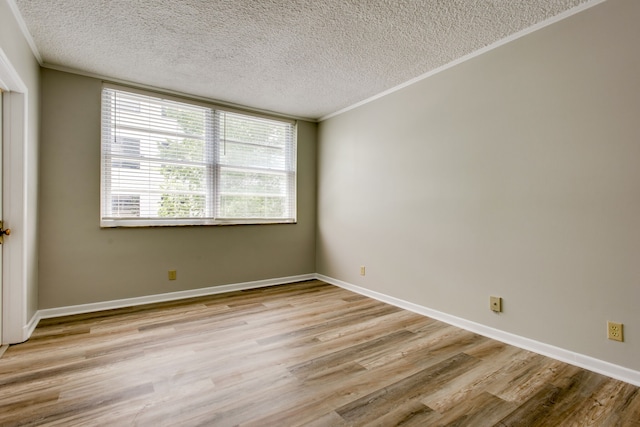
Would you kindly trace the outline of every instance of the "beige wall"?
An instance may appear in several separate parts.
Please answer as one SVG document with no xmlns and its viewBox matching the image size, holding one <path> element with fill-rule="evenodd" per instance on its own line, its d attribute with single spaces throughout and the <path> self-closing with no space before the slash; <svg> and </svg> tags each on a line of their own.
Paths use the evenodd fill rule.
<svg viewBox="0 0 640 427">
<path fill-rule="evenodd" d="M 26 166 L 24 177 L 25 192 L 24 197 L 25 222 L 24 226 L 14 230 L 13 238 L 18 238 L 22 241 L 24 254 L 20 259 L 25 265 L 13 267 L 23 268 L 26 276 L 26 309 L 27 321 L 32 318 L 38 308 L 38 232 L 37 228 L 38 178 L 39 107 L 40 85 L 40 67 L 20 29 L 6 1 L 0 0 L 0 47 L 28 89 L 26 123 L 27 145 L 23 147 Z"/>
<path fill-rule="evenodd" d="M 492 327 L 640 371 L 640 126 L 640 1 L 614 0 L 602 4 L 361 107 L 319 124 L 317 272 L 331 277 Z M 626 343 L 608 341 L 605 332 L 607 319 L 625 323 Z M 504 297 L 504 312 L 497 316 L 488 309 L 489 294 Z M 359 276 L 359 265 L 367 266 L 367 276 Z"/>
<path fill-rule="evenodd" d="M 277 225 L 99 229 L 100 151 L 100 110 L 101 80 L 51 70 L 42 69 L 42 127 L 40 223 L 41 231 L 40 262 L 40 309 L 112 300 L 227 284 L 305 274 L 315 272 L 316 174 L 316 124 L 305 122 L 298 123 L 298 223 Z M 178 269 L 178 281 L 167 281 L 168 269 Z"/>
</svg>

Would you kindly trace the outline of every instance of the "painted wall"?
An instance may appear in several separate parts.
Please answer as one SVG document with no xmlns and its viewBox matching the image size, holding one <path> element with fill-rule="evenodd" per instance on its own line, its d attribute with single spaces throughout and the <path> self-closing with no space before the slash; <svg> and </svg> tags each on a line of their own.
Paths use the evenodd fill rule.
<svg viewBox="0 0 640 427">
<path fill-rule="evenodd" d="M 640 371 L 640 127 L 640 2 L 633 0 L 611 0 L 379 99 L 319 124 L 317 268 L 318 273 L 478 323 Z M 625 344 L 606 340 L 606 320 L 625 323 Z M 498 315 L 488 309 L 490 294 L 504 297 L 504 312 Z M 366 276 L 359 276 L 359 265 L 366 265 Z"/>
<path fill-rule="evenodd" d="M 40 223 L 41 234 L 40 257 L 40 309 L 135 297 L 219 285 L 315 273 L 316 175 L 316 123 L 298 122 L 298 223 L 276 225 L 99 229 L 100 155 L 100 101 L 102 82 L 95 79 L 47 69 L 42 69 L 42 125 Z M 178 281 L 168 281 L 166 272 L 177 268 Z"/>
<path fill-rule="evenodd" d="M 26 321 L 32 318 L 38 308 L 38 231 L 37 227 L 38 195 L 38 163 L 39 127 L 40 68 L 6 1 L 0 0 L 0 47 L 28 90 L 27 103 L 27 143 L 23 150 L 26 166 L 24 177 L 24 204 L 20 214 L 27 213 L 23 216 L 25 224 L 18 228 L 7 223 L 8 227 L 13 227 L 12 239 L 20 239 L 22 246 L 23 255 L 20 260 L 24 265 L 14 267 L 24 269 L 26 287 L 24 291 L 26 295 Z"/>
</svg>

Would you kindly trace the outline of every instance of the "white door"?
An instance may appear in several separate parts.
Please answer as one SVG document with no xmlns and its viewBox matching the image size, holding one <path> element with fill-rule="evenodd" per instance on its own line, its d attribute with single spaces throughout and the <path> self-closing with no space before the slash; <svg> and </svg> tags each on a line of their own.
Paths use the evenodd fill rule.
<svg viewBox="0 0 640 427">
<path fill-rule="evenodd" d="M 10 230 L 5 230 L 3 226 L 3 205 L 2 200 L 3 190 L 3 133 L 4 125 L 3 127 L 4 117 L 3 112 L 5 107 L 3 102 L 5 97 L 9 93 L 4 92 L 2 87 L 0 85 L 0 345 L 2 345 L 2 337 L 3 325 L 2 321 L 3 317 L 3 283 L 2 279 L 3 267 L 3 238 L 5 233 L 10 235 Z"/>
<path fill-rule="evenodd" d="M 5 91 L 2 96 L 2 147 L 1 172 L 2 178 L 0 200 L 4 200 L 2 214 L 6 226 L 11 226 L 18 230 L 23 230 L 26 216 L 25 198 L 27 194 L 26 179 L 26 158 L 28 142 L 26 136 L 28 112 L 27 108 L 28 89 L 0 46 L 0 88 Z M 24 342 L 29 336 L 35 325 L 37 319 L 35 314 L 28 320 L 27 292 L 28 286 L 26 271 L 32 260 L 28 259 L 25 236 L 21 233 L 11 236 L 11 243 L 5 235 L 5 243 L 0 250 L 0 254 L 3 261 L 1 291 L 2 298 L 0 315 L 1 319 L 2 343 L 7 344 Z"/>
<path fill-rule="evenodd" d="M 0 224 L 2 221 L 2 164 L 3 159 L 2 155 L 3 151 L 3 146 L 2 142 L 3 134 L 3 91 L 0 86 Z M 0 244 L 0 347 L 2 344 L 2 330 L 3 332 L 2 324 L 3 314 L 2 309 L 3 305 L 2 298 L 3 291 L 2 284 L 2 247 Z"/>
</svg>

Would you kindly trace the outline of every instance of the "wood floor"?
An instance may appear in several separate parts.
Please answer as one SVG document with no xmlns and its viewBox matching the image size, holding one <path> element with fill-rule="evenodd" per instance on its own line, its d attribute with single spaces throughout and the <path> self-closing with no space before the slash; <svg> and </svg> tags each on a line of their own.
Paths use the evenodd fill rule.
<svg viewBox="0 0 640 427">
<path fill-rule="evenodd" d="M 441 426 L 640 426 L 640 388 L 471 333 L 318 281 L 309 282 L 41 321 L 29 342 L 11 346 L 0 360 L 0 426 L 24 425 L 103 426 L 361 426 Z"/>
</svg>

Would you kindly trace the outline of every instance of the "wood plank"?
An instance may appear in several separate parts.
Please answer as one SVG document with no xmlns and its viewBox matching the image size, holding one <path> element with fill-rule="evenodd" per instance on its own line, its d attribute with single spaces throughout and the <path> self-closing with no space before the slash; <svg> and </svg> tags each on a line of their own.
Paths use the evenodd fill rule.
<svg viewBox="0 0 640 427">
<path fill-rule="evenodd" d="M 424 393 L 437 390 L 461 373 L 474 366 L 479 361 L 463 353 L 459 353 L 446 360 L 435 365 L 398 381 L 381 389 L 375 391 L 337 409 L 336 412 L 349 422 L 363 423 L 372 421 L 395 409 L 402 402 L 407 402 L 417 399 Z"/>
</svg>

